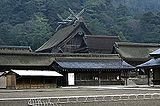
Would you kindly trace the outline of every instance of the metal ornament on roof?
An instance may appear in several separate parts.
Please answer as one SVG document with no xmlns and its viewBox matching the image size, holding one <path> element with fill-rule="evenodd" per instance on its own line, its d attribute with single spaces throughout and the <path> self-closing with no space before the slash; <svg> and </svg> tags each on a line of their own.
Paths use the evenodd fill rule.
<svg viewBox="0 0 160 106">
<path fill-rule="evenodd" d="M 58 26 L 56 29 L 57 32 L 60 28 L 60 27 L 64 26 L 73 25 L 71 24 L 75 25 L 77 21 L 78 22 L 80 20 L 80 16 L 84 13 L 84 9 L 83 9 L 78 13 L 77 14 L 73 12 L 73 10 L 69 8 L 70 15 L 65 19 L 61 17 L 63 16 L 59 15 L 61 14 L 57 14 L 57 15 L 61 21 L 58 22 L 59 25 Z"/>
</svg>

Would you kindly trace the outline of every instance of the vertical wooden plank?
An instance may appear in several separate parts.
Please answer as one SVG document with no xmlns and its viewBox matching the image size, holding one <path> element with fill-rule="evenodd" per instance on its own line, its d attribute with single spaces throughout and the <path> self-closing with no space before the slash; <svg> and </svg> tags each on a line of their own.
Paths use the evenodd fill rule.
<svg viewBox="0 0 160 106">
<path fill-rule="evenodd" d="M 5 76 L 1 76 L 0 79 L 0 88 L 6 88 L 6 77 Z"/>
<path fill-rule="evenodd" d="M 7 89 L 16 89 L 16 74 L 12 72 L 10 72 L 10 74 L 9 72 L 7 76 L 6 74 L 7 85 Z"/>
</svg>

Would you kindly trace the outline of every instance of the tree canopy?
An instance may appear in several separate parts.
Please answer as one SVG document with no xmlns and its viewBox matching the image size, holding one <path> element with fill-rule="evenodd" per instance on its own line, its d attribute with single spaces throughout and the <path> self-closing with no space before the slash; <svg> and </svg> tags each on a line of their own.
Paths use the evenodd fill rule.
<svg viewBox="0 0 160 106">
<path fill-rule="evenodd" d="M 85 10 L 83 17 L 86 23 L 93 34 L 106 35 L 113 35 L 120 36 L 122 41 L 141 42 L 151 42 L 160 43 L 160 13 L 158 4 L 160 4 L 159 0 L 155 0 L 151 3 L 147 0 L 134 0 L 135 2 L 133 4 L 132 0 L 126 0 L 124 3 L 124 0 L 65 0 L 1 0 L 0 5 L 0 45 L 21 45 L 21 46 L 25 45 L 30 46 L 34 49 L 36 49 L 42 45 L 46 41 L 55 33 L 55 30 L 58 25 L 59 18 L 57 17 L 57 13 L 64 17 L 68 17 L 69 13 L 68 9 L 70 8 L 76 12 L 78 12 L 84 8 Z M 136 2 L 139 7 L 133 7 Z M 142 1 L 146 1 L 143 4 Z M 145 7 L 149 9 L 144 9 Z"/>
</svg>

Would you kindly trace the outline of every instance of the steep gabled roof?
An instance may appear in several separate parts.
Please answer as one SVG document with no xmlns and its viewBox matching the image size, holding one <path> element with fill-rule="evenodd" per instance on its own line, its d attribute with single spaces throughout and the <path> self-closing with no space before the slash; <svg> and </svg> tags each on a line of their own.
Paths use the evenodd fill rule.
<svg viewBox="0 0 160 106">
<path fill-rule="evenodd" d="M 119 37 L 117 36 L 113 36 L 99 35 L 85 35 L 85 39 L 87 46 L 89 50 L 93 50 L 98 51 L 96 50 L 102 51 L 106 51 L 104 52 L 109 54 L 113 51 L 113 47 L 114 43 L 120 41 Z"/>
<path fill-rule="evenodd" d="M 86 25 L 82 22 L 78 22 L 76 25 L 72 25 L 65 27 L 61 29 L 57 32 L 46 42 L 39 48 L 35 51 L 38 52 L 40 52 L 45 50 L 50 49 L 54 47 L 57 47 L 58 45 L 63 43 L 74 37 L 75 36 L 71 36 L 72 34 L 73 33 L 79 28 L 81 27 L 84 31 L 85 29 L 86 34 L 91 34 L 91 32 L 87 29 Z"/>
<path fill-rule="evenodd" d="M 119 53 L 122 58 L 128 61 L 140 61 L 144 62 L 149 60 L 150 58 L 149 53 L 150 53 L 158 49 L 159 47 L 160 49 L 160 45 L 159 44 L 151 43 L 136 43 L 120 42 L 116 42 L 114 46 L 115 46 L 115 51 L 116 49 L 117 53 Z"/>
</svg>

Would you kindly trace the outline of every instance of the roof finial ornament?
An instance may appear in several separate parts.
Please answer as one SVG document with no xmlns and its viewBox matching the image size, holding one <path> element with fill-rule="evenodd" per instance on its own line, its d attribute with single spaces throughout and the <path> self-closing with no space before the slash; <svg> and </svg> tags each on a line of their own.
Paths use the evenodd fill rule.
<svg viewBox="0 0 160 106">
<path fill-rule="evenodd" d="M 82 9 L 79 13 L 75 14 L 72 9 L 69 8 L 70 15 L 65 19 L 63 19 L 61 15 L 57 14 L 57 15 L 61 21 L 58 22 L 59 25 L 58 26 L 56 29 L 57 32 L 61 26 L 63 25 L 67 26 L 65 25 L 73 25 L 71 24 L 75 25 L 77 21 L 78 22 L 80 20 L 81 16 L 84 12 L 84 9 Z"/>
</svg>

